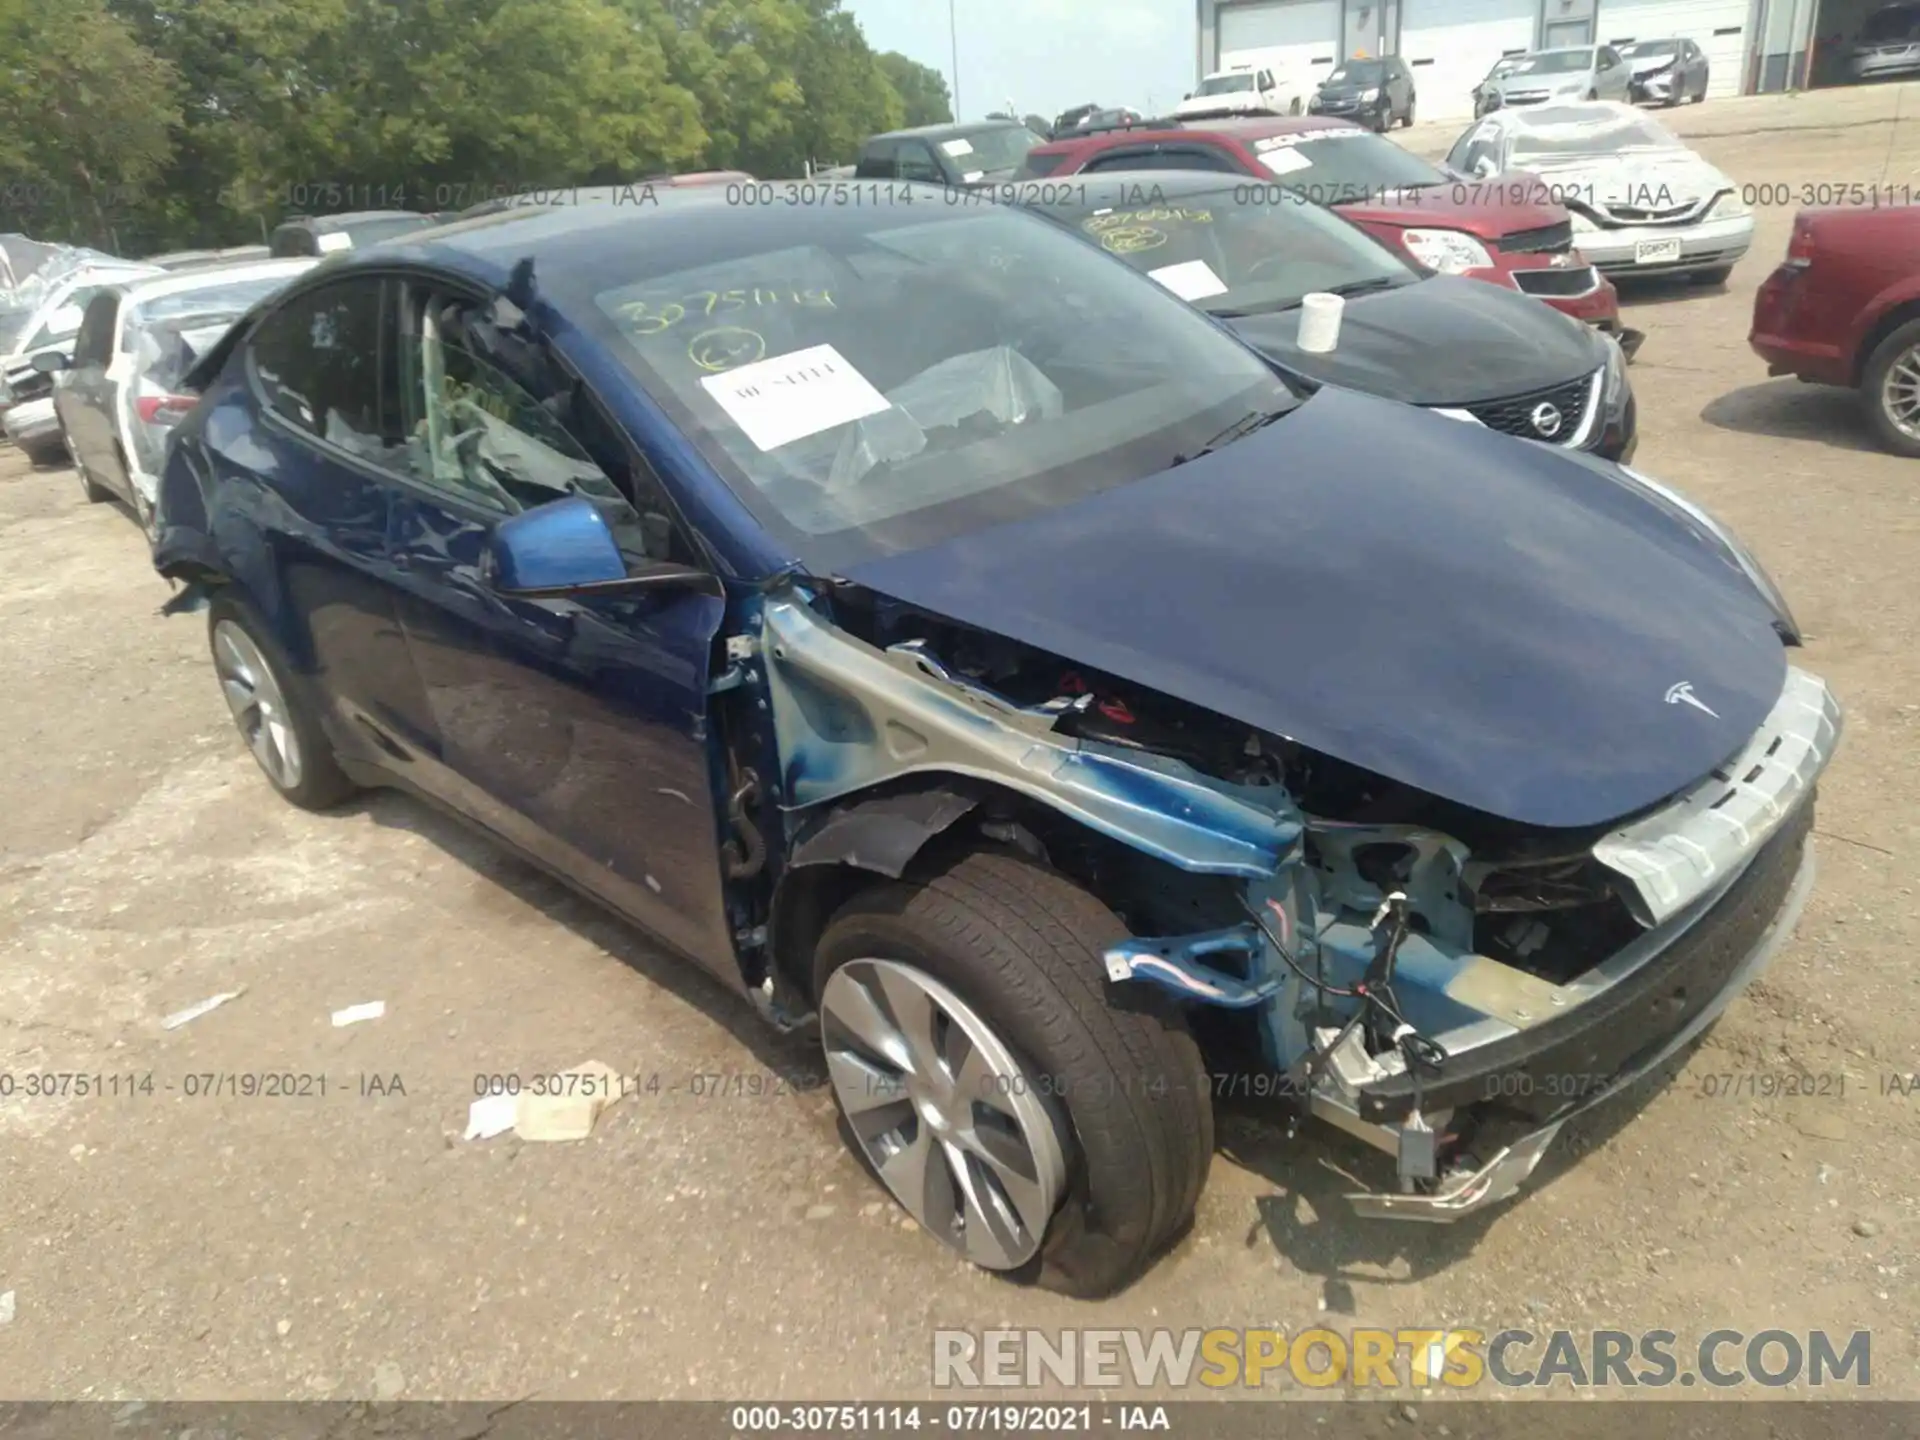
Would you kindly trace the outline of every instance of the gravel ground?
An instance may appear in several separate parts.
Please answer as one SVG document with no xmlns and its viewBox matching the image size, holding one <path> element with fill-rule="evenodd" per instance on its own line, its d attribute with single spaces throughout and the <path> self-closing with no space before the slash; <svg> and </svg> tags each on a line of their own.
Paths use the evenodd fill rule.
<svg viewBox="0 0 1920 1440">
<path fill-rule="evenodd" d="M 74 474 L 0 456 L 0 705 L 15 762 L 0 770 L 0 1070 L 151 1074 L 173 1093 L 0 1101 L 0 1291 L 2 1396 L 90 1399 L 868 1397 L 926 1394 L 934 1326 L 1469 1326 L 1873 1330 L 1876 1391 L 1919 1396 L 1915 1165 L 1920 1099 L 1886 1092 L 1885 1075 L 1913 1073 L 1920 724 L 1920 465 L 1873 451 L 1850 396 L 1768 379 L 1744 342 L 1754 288 L 1783 252 L 1792 210 L 1762 209 L 1756 246 L 1724 292 L 1668 287 L 1627 295 L 1631 322 L 1650 336 L 1634 371 L 1644 431 L 1637 463 L 1690 491 L 1744 532 L 1792 598 L 1810 637 L 1805 659 L 1848 703 L 1850 732 L 1821 797 L 1821 879 L 1795 943 L 1684 1064 L 1579 1122 L 1519 1202 L 1451 1229 L 1362 1224 L 1342 1209 L 1355 1149 L 1315 1129 L 1291 1139 L 1256 1116 L 1228 1116 L 1194 1233 L 1133 1290 L 1096 1306 L 1017 1289 L 966 1268 L 902 1221 L 841 1147 L 806 1044 L 770 1039 L 744 1005 L 545 879 L 422 807 L 390 795 L 320 818 L 276 801 L 235 739 L 209 670 L 200 618 L 159 619 L 165 592 L 126 513 L 83 503 Z M 1677 115 L 1707 154 L 1741 181 L 1920 183 L 1920 85 L 1799 98 L 1716 102 Z M 583 1144 L 461 1140 L 475 1073 L 548 1071 L 592 1058 L 682 1087 L 618 1104 Z M 186 1098 L 184 1077 L 213 1070 L 326 1073 L 324 1099 Z M 1844 1077 L 1844 1096 L 1711 1098 L 1712 1077 L 1790 1070 Z M 802 1077 L 753 1096 L 693 1097 L 696 1074 Z M 171 1032 L 159 1020 L 207 996 L 240 990 L 224 1008 Z M 384 1018 L 335 1030 L 331 1010 L 384 1000 Z M 1425 126 L 1409 138 L 1430 154 L 1447 140 Z"/>
</svg>

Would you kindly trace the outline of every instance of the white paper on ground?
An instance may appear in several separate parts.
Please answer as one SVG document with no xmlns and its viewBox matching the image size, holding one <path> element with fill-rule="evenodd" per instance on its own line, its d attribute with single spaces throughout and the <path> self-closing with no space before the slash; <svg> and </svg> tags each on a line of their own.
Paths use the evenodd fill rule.
<svg viewBox="0 0 1920 1440">
<path fill-rule="evenodd" d="M 244 993 L 244 988 L 231 992 L 224 992 L 166 1017 L 162 1021 L 162 1028 L 169 1030 L 182 1026 L 216 1009 Z"/>
<path fill-rule="evenodd" d="M 973 148 L 969 140 L 963 137 L 950 140 L 940 145 L 943 152 L 949 156 L 956 158 L 973 153 Z"/>
<path fill-rule="evenodd" d="M 1204 260 L 1195 260 L 1161 267 L 1147 272 L 1149 276 L 1183 300 L 1192 301 L 1213 297 L 1226 293 L 1230 289 Z"/>
<path fill-rule="evenodd" d="M 891 403 L 830 344 L 811 347 L 702 379 L 701 384 L 758 449 L 770 452 L 791 442 L 887 410 Z"/>
<path fill-rule="evenodd" d="M 468 1126 L 463 1138 L 467 1140 L 491 1139 L 513 1128 L 517 1111 L 518 1095 L 491 1095 L 471 1102 Z"/>
<path fill-rule="evenodd" d="M 627 1085 L 617 1071 L 602 1062 L 588 1061 L 560 1073 L 557 1086 L 548 1093 L 537 1094 L 523 1091 L 517 1098 L 514 1127 L 520 1139 L 536 1142 L 566 1142 L 588 1139 L 601 1112 L 624 1097 Z"/>
<path fill-rule="evenodd" d="M 1297 149 L 1288 148 L 1271 151 L 1260 156 L 1262 162 L 1270 172 L 1277 174 L 1285 174 L 1311 168 L 1312 161 Z"/>
<path fill-rule="evenodd" d="M 386 1009 L 384 1001 L 373 1001 L 346 1007 L 332 1013 L 331 1022 L 334 1028 L 341 1028 L 365 1021 L 382 1018 Z"/>
<path fill-rule="evenodd" d="M 352 239 L 348 233 L 341 231 L 319 234 L 316 238 L 317 249 L 323 254 L 352 249 Z"/>
</svg>

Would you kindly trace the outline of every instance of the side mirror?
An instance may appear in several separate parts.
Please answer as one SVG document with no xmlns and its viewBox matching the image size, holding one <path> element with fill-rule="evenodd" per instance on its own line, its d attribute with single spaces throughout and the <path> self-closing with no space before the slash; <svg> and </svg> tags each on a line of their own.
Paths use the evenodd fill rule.
<svg viewBox="0 0 1920 1440">
<path fill-rule="evenodd" d="M 32 356 L 29 363 L 32 369 L 40 373 L 50 375 L 70 368 L 71 361 L 70 357 L 57 351 L 42 351 Z"/>
<path fill-rule="evenodd" d="M 480 561 L 483 578 L 500 595 L 515 598 L 584 598 L 658 590 L 690 590 L 718 597 L 724 593 L 717 576 L 696 567 L 661 561 L 632 571 L 599 507 L 585 496 L 573 495 L 501 521 L 489 535 Z"/>
</svg>

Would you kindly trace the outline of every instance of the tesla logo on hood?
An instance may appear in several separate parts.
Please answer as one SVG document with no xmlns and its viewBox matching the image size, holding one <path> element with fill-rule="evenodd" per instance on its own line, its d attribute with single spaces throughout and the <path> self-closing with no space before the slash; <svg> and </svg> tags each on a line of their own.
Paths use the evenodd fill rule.
<svg viewBox="0 0 1920 1440">
<path fill-rule="evenodd" d="M 1681 682 L 1670 687 L 1665 694 L 1665 702 L 1670 705 L 1687 704 L 1715 718 L 1719 718 L 1716 712 L 1695 696 L 1690 682 Z"/>
<path fill-rule="evenodd" d="M 1555 406 L 1550 403 L 1542 403 L 1534 408 L 1529 418 L 1534 428 L 1539 435 L 1550 438 L 1559 432 L 1564 422 L 1562 412 Z"/>
</svg>

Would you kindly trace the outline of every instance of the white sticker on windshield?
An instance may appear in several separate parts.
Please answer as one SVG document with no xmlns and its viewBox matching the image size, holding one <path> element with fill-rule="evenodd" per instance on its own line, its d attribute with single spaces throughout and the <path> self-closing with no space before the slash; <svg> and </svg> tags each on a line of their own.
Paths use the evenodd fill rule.
<svg viewBox="0 0 1920 1440">
<path fill-rule="evenodd" d="M 887 410 L 891 403 L 829 343 L 740 367 L 721 375 L 702 378 L 702 385 L 760 451 L 771 451 L 802 438 Z"/>
<path fill-rule="evenodd" d="M 962 179 L 964 183 L 972 183 L 981 180 L 985 176 L 985 171 L 970 171 L 963 174 Z"/>
<path fill-rule="evenodd" d="M 951 157 L 956 158 L 973 153 L 973 147 L 968 139 L 961 137 L 944 142 L 941 147 L 944 153 Z"/>
<path fill-rule="evenodd" d="M 316 237 L 316 244 L 320 252 L 325 253 L 347 250 L 352 248 L 351 236 L 345 232 L 330 232 L 321 234 Z"/>
<path fill-rule="evenodd" d="M 1160 267 L 1147 272 L 1148 276 L 1184 300 L 1195 301 L 1227 293 L 1229 288 L 1203 259 Z"/>
<path fill-rule="evenodd" d="M 1282 175 L 1310 168 L 1313 162 L 1298 149 L 1281 149 L 1268 152 L 1260 157 L 1263 163 L 1271 173 Z"/>
</svg>

